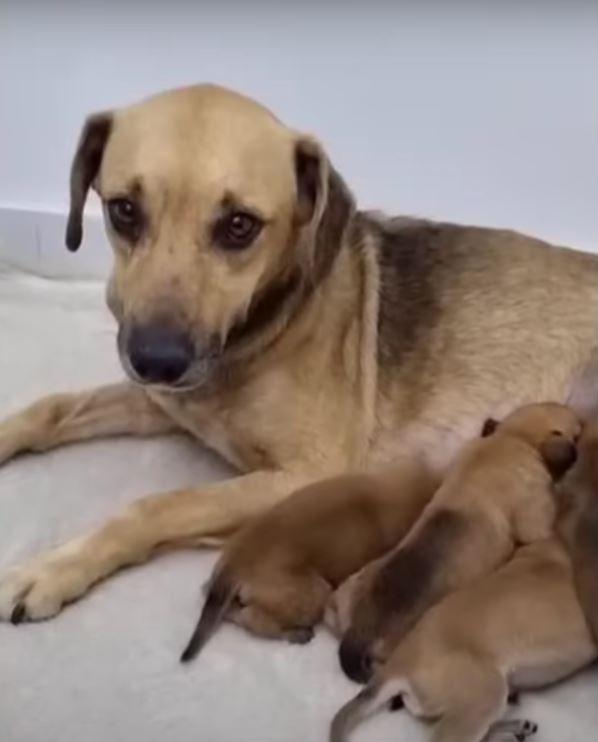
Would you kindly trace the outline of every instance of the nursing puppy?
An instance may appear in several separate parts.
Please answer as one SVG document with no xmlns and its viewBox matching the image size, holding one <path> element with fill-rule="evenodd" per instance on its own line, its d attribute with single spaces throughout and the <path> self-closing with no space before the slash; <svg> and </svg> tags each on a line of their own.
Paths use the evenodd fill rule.
<svg viewBox="0 0 598 742">
<path fill-rule="evenodd" d="M 380 475 L 348 475 L 322 481 L 303 488 L 251 522 L 230 540 L 211 577 L 206 600 L 196 629 L 180 660 L 187 661 L 196 655 L 225 617 L 263 637 L 285 638 L 293 642 L 307 642 L 313 635 L 313 628 L 322 618 L 327 601 L 333 589 L 351 574 L 395 545 L 407 532 L 431 497 L 439 482 L 426 466 L 414 459 Z"/>
<path fill-rule="evenodd" d="M 490 572 L 510 557 L 516 546 L 547 538 L 551 534 L 556 510 L 555 500 L 551 493 L 552 481 L 562 476 L 575 460 L 575 441 L 581 429 L 580 419 L 568 408 L 555 402 L 523 406 L 499 423 L 487 421 L 481 438 L 466 446 L 422 515 L 405 539 L 389 556 L 383 559 L 352 608 L 350 624 L 340 643 L 340 661 L 345 673 L 354 680 L 365 683 L 371 675 L 373 661 L 384 661 L 390 651 L 430 606 L 446 595 L 481 575 Z"/>
<path fill-rule="evenodd" d="M 357 723 L 391 701 L 396 709 L 400 703 L 416 716 L 436 721 L 433 742 L 480 742 L 484 740 L 520 741 L 536 731 L 536 725 L 525 721 L 500 721 L 506 708 L 509 691 L 541 687 L 560 680 L 592 662 L 598 653 L 575 592 L 571 560 L 560 540 L 554 537 L 518 548 L 513 559 L 488 576 L 481 577 L 468 586 L 451 594 L 430 609 L 397 647 L 367 686 L 337 713 L 331 727 L 330 742 L 345 742 L 350 731 Z"/>
</svg>

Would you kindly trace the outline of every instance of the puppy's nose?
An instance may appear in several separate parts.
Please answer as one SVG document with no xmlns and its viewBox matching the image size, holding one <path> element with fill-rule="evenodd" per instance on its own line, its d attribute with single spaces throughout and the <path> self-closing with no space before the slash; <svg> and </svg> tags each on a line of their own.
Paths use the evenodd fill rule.
<svg viewBox="0 0 598 742">
<path fill-rule="evenodd" d="M 194 356 L 192 343 L 190 339 L 185 333 L 172 328 L 158 325 L 134 326 L 127 341 L 127 353 L 132 367 L 141 380 L 150 383 L 173 384 L 181 378 L 190 366 Z"/>
</svg>

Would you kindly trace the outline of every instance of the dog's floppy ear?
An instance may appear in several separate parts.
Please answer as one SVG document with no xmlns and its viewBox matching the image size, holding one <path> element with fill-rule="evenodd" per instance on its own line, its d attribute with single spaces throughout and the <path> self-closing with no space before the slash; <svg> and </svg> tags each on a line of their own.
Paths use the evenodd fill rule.
<svg viewBox="0 0 598 742">
<path fill-rule="evenodd" d="M 295 169 L 297 185 L 297 205 L 296 214 L 297 222 L 304 231 L 307 243 L 303 246 L 305 253 L 302 257 L 306 270 L 316 282 L 327 273 L 340 246 L 347 226 L 355 207 L 353 197 L 341 177 L 334 169 L 320 144 L 313 139 L 304 136 L 295 143 Z"/>
<path fill-rule="evenodd" d="M 566 437 L 559 433 L 552 433 L 544 440 L 540 446 L 540 453 L 553 479 L 558 482 L 575 462 L 577 458 L 577 449 L 575 444 Z"/>
<path fill-rule="evenodd" d="M 85 122 L 71 167 L 70 180 L 70 207 L 66 231 L 66 245 L 69 250 L 75 252 L 81 244 L 83 230 L 82 225 L 83 211 L 88 191 L 99 170 L 105 146 L 112 128 L 112 114 L 105 112 L 90 116 Z"/>
<path fill-rule="evenodd" d="M 499 422 L 493 418 L 487 418 L 484 422 L 481 432 L 481 437 L 487 437 L 493 434 L 496 430 L 499 424 Z"/>
</svg>

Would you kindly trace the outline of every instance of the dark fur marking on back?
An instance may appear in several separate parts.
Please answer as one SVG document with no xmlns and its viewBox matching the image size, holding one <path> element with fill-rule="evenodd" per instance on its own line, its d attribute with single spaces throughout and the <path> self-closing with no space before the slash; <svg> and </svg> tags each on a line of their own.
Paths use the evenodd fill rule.
<svg viewBox="0 0 598 742">
<path fill-rule="evenodd" d="M 371 676 L 373 665 L 370 650 L 372 642 L 381 636 L 386 621 L 401 622 L 401 631 L 406 632 L 429 604 L 434 578 L 448 549 L 468 533 L 468 521 L 461 515 L 448 509 L 442 509 L 433 515 L 420 531 L 416 539 L 408 545 L 397 550 L 390 560 L 386 562 L 375 577 L 370 591 L 363 596 L 356 606 L 351 626 L 342 639 L 339 650 L 339 658 L 343 671 L 356 682 L 367 682 Z"/>
<path fill-rule="evenodd" d="M 425 348 L 425 335 L 437 322 L 442 312 L 437 298 L 443 293 L 440 284 L 446 274 L 445 267 L 460 259 L 460 252 L 450 249 L 462 239 L 463 228 L 454 225 L 429 223 L 424 221 L 396 219 L 382 224 L 373 223 L 371 228 L 378 229 L 380 277 L 380 298 L 378 324 L 378 360 L 381 365 L 400 365 L 416 347 Z"/>
<path fill-rule="evenodd" d="M 414 541 L 398 551 L 382 568 L 373 583 L 372 590 L 372 598 L 382 614 L 401 612 L 405 613 L 416 606 L 426 587 L 430 586 L 440 563 L 447 550 L 467 533 L 468 523 L 461 515 L 448 509 L 441 509 L 423 527 Z"/>
</svg>

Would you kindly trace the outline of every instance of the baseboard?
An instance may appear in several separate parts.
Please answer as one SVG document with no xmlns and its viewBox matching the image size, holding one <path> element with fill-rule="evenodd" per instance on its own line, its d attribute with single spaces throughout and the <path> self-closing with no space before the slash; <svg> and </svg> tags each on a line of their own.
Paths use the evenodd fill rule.
<svg viewBox="0 0 598 742">
<path fill-rule="evenodd" d="M 111 252 L 104 233 L 101 216 L 92 214 L 84 216 L 84 241 L 79 251 L 73 254 L 66 249 L 64 239 L 66 220 L 66 213 L 31 209 L 0 205 L 0 262 L 18 270 L 50 278 L 87 279 L 104 279 L 109 272 L 111 261 Z"/>
</svg>

